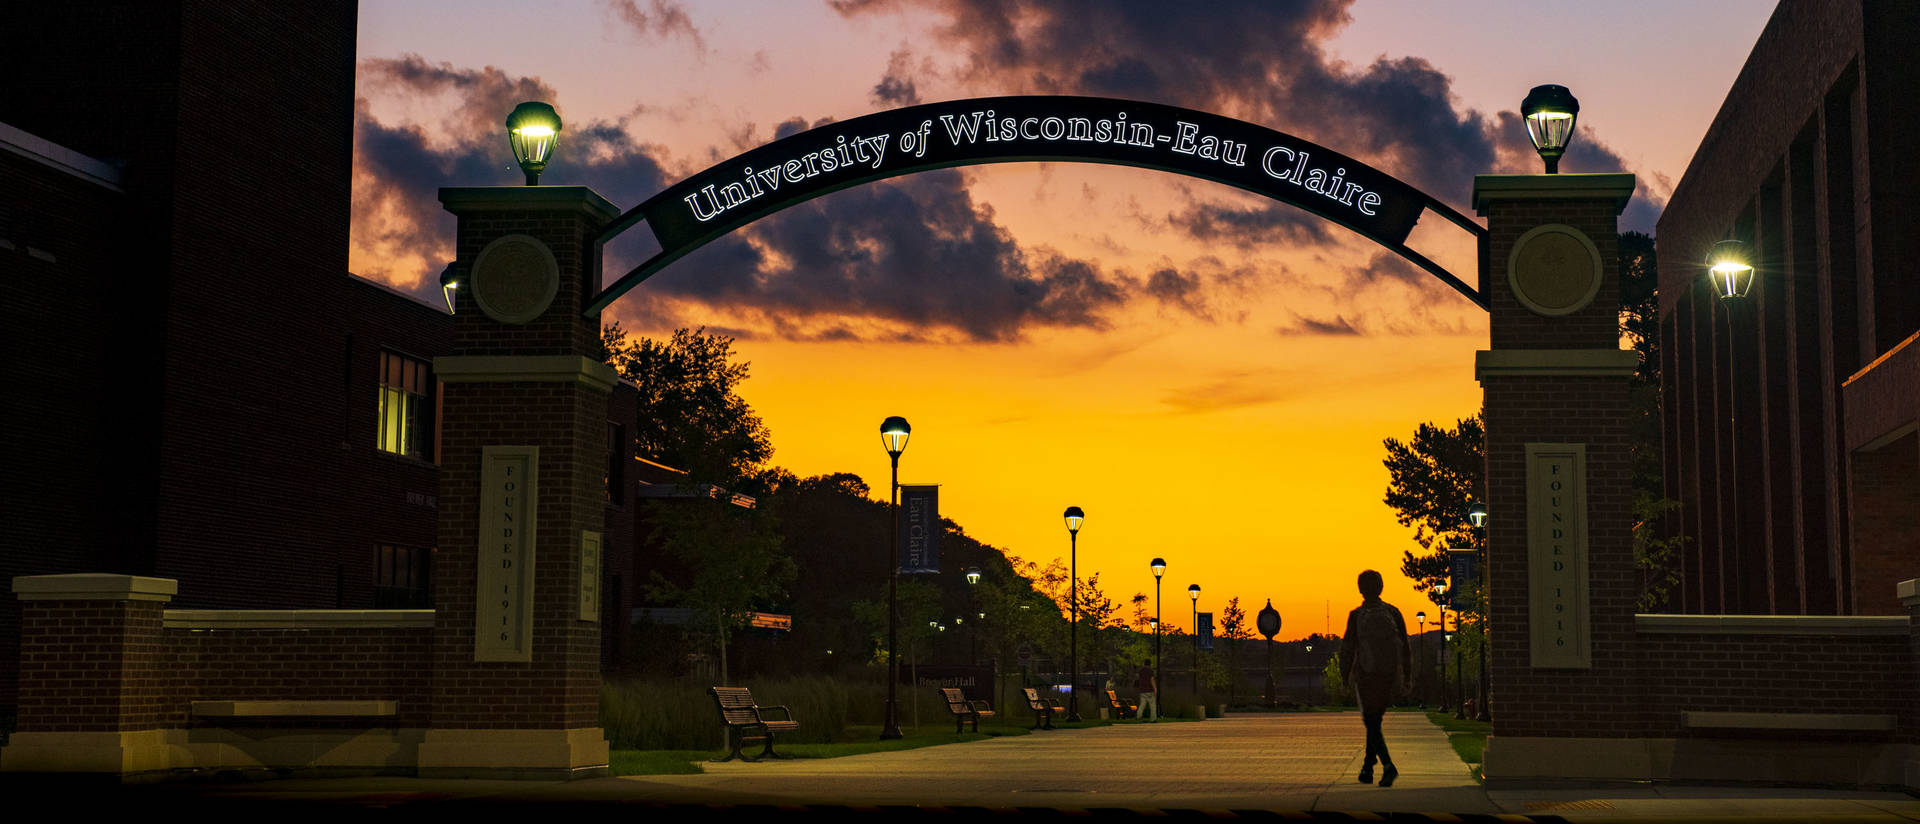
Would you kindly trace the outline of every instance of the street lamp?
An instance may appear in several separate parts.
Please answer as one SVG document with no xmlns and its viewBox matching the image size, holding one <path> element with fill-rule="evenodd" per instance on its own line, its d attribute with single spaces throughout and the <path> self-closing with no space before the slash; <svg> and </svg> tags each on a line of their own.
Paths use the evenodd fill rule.
<svg viewBox="0 0 1920 824">
<path fill-rule="evenodd" d="M 1485 526 L 1488 516 L 1486 507 L 1483 503 L 1475 502 L 1468 507 L 1468 519 L 1471 525 L 1476 528 L 1480 528 Z"/>
<path fill-rule="evenodd" d="M 1150 563 L 1155 580 L 1155 615 L 1152 622 L 1154 633 L 1154 655 L 1156 703 L 1155 722 L 1161 705 L 1159 700 L 1162 680 L 1162 664 L 1160 623 L 1161 609 L 1161 580 L 1164 574 L 1166 565 L 1164 559 L 1156 557 Z"/>
<path fill-rule="evenodd" d="M 1078 506 L 1069 506 L 1063 516 L 1070 535 L 1070 611 L 1071 615 L 1070 630 L 1070 668 L 1069 711 L 1065 721 L 1076 722 L 1082 720 L 1078 714 L 1077 703 L 1079 688 L 1077 662 L 1077 534 L 1084 521 L 1084 513 Z"/>
<path fill-rule="evenodd" d="M 1267 643 L 1266 647 L 1268 668 L 1267 679 L 1267 706 L 1271 708 L 1278 706 L 1273 671 L 1273 638 L 1278 632 L 1281 626 L 1281 615 L 1272 607 L 1270 597 L 1265 606 L 1257 616 L 1256 621 L 1258 630 L 1266 639 Z"/>
<path fill-rule="evenodd" d="M 1533 88 L 1522 102 L 1521 112 L 1526 121 L 1529 137 L 1537 151 L 1544 161 L 1546 174 L 1557 174 L 1559 160 L 1570 142 L 1579 109 L 1578 102 L 1566 87 L 1555 85 L 1541 85 Z"/>
<path fill-rule="evenodd" d="M 1706 262 L 1715 294 L 1723 299 L 1744 298 L 1753 284 L 1755 270 L 1748 245 L 1738 239 L 1727 239 L 1716 243 L 1711 249 Z"/>
<path fill-rule="evenodd" d="M 1476 720 L 1486 721 L 1491 719 L 1487 706 L 1488 676 L 1487 645 L 1488 617 L 1484 596 L 1481 600 L 1481 630 L 1478 646 L 1479 672 L 1478 697 Z M 1484 504 L 1476 502 L 1469 506 L 1469 519 L 1476 529 L 1483 529 L 1487 523 L 1488 515 Z M 1485 592 L 1485 572 L 1484 565 L 1481 572 L 1482 592 Z M 1485 542 L 1480 542 L 1481 561 L 1485 560 Z"/>
<path fill-rule="evenodd" d="M 1443 635 L 1443 642 L 1450 642 L 1451 634 L 1446 631 L 1446 600 L 1447 584 L 1443 581 L 1436 584 L 1433 588 L 1435 592 L 1439 596 L 1438 603 L 1439 616 L 1438 625 Z M 1442 653 L 1440 657 L 1442 689 L 1443 696 L 1440 709 L 1444 710 L 1448 703 L 1452 701 L 1452 690 L 1447 678 L 1445 647 L 1443 646 Z"/>
<path fill-rule="evenodd" d="M 515 107 L 506 120 L 510 145 L 518 163 L 525 176 L 526 186 L 538 186 L 538 179 L 553 154 L 562 122 L 552 105 L 540 102 L 524 102 Z"/>
<path fill-rule="evenodd" d="M 1197 615 L 1197 600 L 1200 595 L 1201 589 L 1199 585 L 1194 584 L 1189 587 L 1188 592 L 1193 605 L 1193 659 L 1192 687 L 1196 696 L 1199 696 L 1198 683 L 1199 637 L 1200 633 Z"/>
<path fill-rule="evenodd" d="M 969 567 L 964 574 L 969 586 L 968 592 L 969 598 L 969 608 L 972 609 L 975 598 L 974 589 L 982 578 L 982 574 L 978 567 Z M 977 665 L 977 637 L 979 630 L 979 626 L 977 622 L 969 634 L 970 643 L 969 650 L 969 665 Z M 982 612 L 979 617 L 985 618 Z"/>
<path fill-rule="evenodd" d="M 1427 616 L 1424 611 L 1420 611 L 1415 614 L 1420 626 L 1419 636 L 1420 642 L 1421 680 L 1424 683 L 1427 679 L 1429 660 L 1425 658 L 1424 650 L 1425 642 L 1424 626 Z M 1427 690 L 1423 683 L 1421 689 L 1421 708 L 1424 709 Z"/>
<path fill-rule="evenodd" d="M 880 736 L 883 741 L 902 738 L 897 721 L 897 692 L 898 666 L 896 653 L 897 643 L 897 586 L 898 572 L 894 557 L 898 544 L 899 533 L 898 512 L 898 462 L 910 436 L 910 425 L 902 416 L 890 416 L 884 420 L 880 428 L 884 447 L 891 459 L 891 495 L 890 512 L 892 523 L 892 541 L 884 553 L 888 578 L 888 688 L 883 729 Z"/>
</svg>

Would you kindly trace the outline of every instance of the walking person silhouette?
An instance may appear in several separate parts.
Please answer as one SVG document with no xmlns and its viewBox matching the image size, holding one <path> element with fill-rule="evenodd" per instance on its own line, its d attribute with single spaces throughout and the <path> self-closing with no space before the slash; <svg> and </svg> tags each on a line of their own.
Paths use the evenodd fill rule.
<svg viewBox="0 0 1920 824">
<path fill-rule="evenodd" d="M 1383 588 L 1382 576 L 1375 570 L 1365 570 L 1358 577 L 1358 588 L 1364 602 L 1350 612 L 1342 646 L 1341 664 L 1343 680 L 1355 689 L 1366 730 L 1366 756 L 1358 781 L 1372 784 L 1375 760 L 1384 768 L 1378 786 L 1390 787 L 1398 775 L 1389 753 L 1382 731 L 1383 716 L 1394 694 L 1411 670 L 1411 653 L 1405 622 L 1400 611 L 1380 598 Z"/>
</svg>

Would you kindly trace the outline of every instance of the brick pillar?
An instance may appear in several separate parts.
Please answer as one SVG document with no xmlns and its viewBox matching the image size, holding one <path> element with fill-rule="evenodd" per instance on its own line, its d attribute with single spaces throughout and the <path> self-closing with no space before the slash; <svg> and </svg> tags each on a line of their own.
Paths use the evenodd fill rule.
<svg viewBox="0 0 1920 824">
<path fill-rule="evenodd" d="M 178 589 L 174 580 L 111 574 L 64 574 L 13 578 L 13 591 L 22 602 L 18 729 L 0 755 L 0 771 L 127 774 L 165 770 L 172 766 L 165 731 L 159 728 L 159 697 L 163 658 L 162 611 Z"/>
<path fill-rule="evenodd" d="M 444 383 L 439 536 L 434 575 L 436 617 L 431 725 L 418 752 L 421 776 L 548 778 L 605 775 L 609 749 L 597 721 L 600 691 L 597 552 L 604 519 L 607 406 L 616 375 L 596 357 L 600 319 L 582 314 L 594 288 L 594 237 L 618 211 L 604 199 L 584 187 L 443 188 L 441 203 L 458 217 L 457 258 L 462 276 L 457 299 L 455 355 L 435 359 L 436 376 Z"/>
<path fill-rule="evenodd" d="M 1648 778 L 1652 769 L 1634 682 L 1634 615 L 1639 583 L 1632 556 L 1628 386 L 1637 358 L 1619 347 L 1617 217 L 1635 186 L 1631 174 L 1478 176 L 1475 183 L 1475 209 L 1489 221 L 1484 289 L 1490 308 L 1490 349 L 1478 353 L 1475 372 L 1484 390 L 1489 520 L 1488 584 L 1491 617 L 1491 684 L 1495 734 L 1484 757 L 1488 780 L 1548 777 Z"/>
</svg>

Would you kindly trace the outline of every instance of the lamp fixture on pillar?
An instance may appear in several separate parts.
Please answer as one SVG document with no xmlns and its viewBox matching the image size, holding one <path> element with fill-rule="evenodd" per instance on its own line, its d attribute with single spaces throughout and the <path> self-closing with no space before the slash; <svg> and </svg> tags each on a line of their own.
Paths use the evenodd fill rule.
<svg viewBox="0 0 1920 824">
<path fill-rule="evenodd" d="M 891 469 L 891 485 L 890 514 L 892 522 L 892 540 L 884 553 L 888 580 L 888 643 L 887 650 L 888 672 L 887 698 L 881 740 L 898 739 L 902 737 L 897 721 L 897 694 L 898 668 L 896 652 L 897 632 L 896 628 L 898 567 L 894 557 L 899 543 L 898 520 L 898 462 L 910 436 L 910 424 L 901 416 L 890 416 L 884 420 L 880 430 L 884 447 L 890 457 Z"/>
<path fill-rule="evenodd" d="M 459 270 L 458 261 L 447 263 L 440 275 L 440 283 L 445 301 L 451 314 L 455 313 L 454 292 L 460 288 Z"/>
<path fill-rule="evenodd" d="M 1065 720 L 1072 723 L 1082 720 L 1078 713 L 1077 698 L 1080 690 L 1077 665 L 1077 534 L 1084 521 L 1084 514 L 1080 507 L 1070 506 L 1064 512 L 1065 523 L 1070 533 L 1070 641 L 1069 648 L 1070 666 L 1069 710 Z"/>
<path fill-rule="evenodd" d="M 1557 174 L 1559 160 L 1571 140 L 1579 108 L 1578 102 L 1566 87 L 1555 85 L 1535 86 L 1523 101 L 1521 111 L 1526 123 L 1530 140 L 1545 163 L 1546 174 Z"/>
<path fill-rule="evenodd" d="M 1748 245 L 1738 239 L 1727 239 L 1713 245 L 1706 260 L 1710 279 L 1716 295 L 1725 300 L 1745 297 L 1753 284 L 1755 271 Z"/>
<path fill-rule="evenodd" d="M 538 185 L 538 178 L 552 156 L 562 124 L 556 111 L 550 104 L 529 101 L 519 104 L 506 119 L 510 145 L 525 176 L 527 186 Z"/>
<path fill-rule="evenodd" d="M 1480 528 L 1485 526 L 1488 517 L 1487 508 L 1483 503 L 1475 502 L 1468 507 L 1468 520 L 1473 527 Z"/>
</svg>

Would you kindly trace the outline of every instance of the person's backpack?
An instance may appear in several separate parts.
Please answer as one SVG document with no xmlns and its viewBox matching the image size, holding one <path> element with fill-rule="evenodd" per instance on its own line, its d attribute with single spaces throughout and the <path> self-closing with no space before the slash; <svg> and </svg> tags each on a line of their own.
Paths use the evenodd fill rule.
<svg viewBox="0 0 1920 824">
<path fill-rule="evenodd" d="M 1357 613 L 1354 629 L 1355 654 L 1354 665 L 1357 672 L 1372 674 L 1388 674 L 1397 672 L 1400 665 L 1400 632 L 1390 608 L 1382 604 L 1378 606 L 1363 606 Z"/>
</svg>

